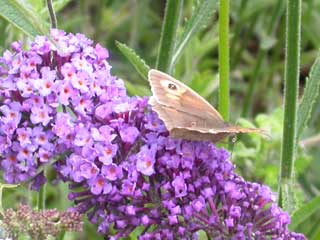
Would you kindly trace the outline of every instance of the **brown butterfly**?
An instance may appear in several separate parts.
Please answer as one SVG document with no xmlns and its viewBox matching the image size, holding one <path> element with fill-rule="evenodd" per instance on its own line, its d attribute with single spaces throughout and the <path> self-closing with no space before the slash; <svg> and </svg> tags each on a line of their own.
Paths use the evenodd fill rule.
<svg viewBox="0 0 320 240">
<path fill-rule="evenodd" d="M 209 141 L 215 143 L 228 136 L 240 133 L 263 133 L 262 130 L 254 128 L 245 128 L 233 125 L 224 121 L 219 112 L 202 97 L 186 85 L 170 76 L 160 71 L 153 69 L 151 69 L 148 74 L 148 79 L 150 83 L 153 96 L 149 99 L 149 103 L 154 111 L 157 113 L 169 131 L 171 136 L 175 138 L 180 138 L 188 140 Z"/>
</svg>

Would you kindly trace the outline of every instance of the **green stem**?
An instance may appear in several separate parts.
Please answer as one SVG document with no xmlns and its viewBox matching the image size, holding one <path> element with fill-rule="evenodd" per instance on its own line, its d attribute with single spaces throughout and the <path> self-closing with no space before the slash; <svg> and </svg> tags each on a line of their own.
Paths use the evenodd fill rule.
<svg viewBox="0 0 320 240">
<path fill-rule="evenodd" d="M 51 28 L 57 28 L 57 21 L 56 17 L 52 4 L 52 0 L 47 0 L 47 5 L 50 16 L 51 26 Z"/>
<path fill-rule="evenodd" d="M 243 108 L 242 113 L 242 117 L 248 117 L 248 116 L 250 112 L 253 100 L 253 97 L 259 75 L 263 61 L 268 51 L 267 49 L 260 49 L 257 59 L 256 63 L 251 79 L 246 96 L 244 100 Z M 278 0 L 278 2 L 274 9 L 271 20 L 267 29 L 267 34 L 269 35 L 273 35 L 274 30 L 277 25 L 278 22 L 282 13 L 283 7 L 283 2 L 282 0 Z"/>
<path fill-rule="evenodd" d="M 37 208 L 38 210 L 45 209 L 46 192 L 46 184 L 44 184 L 40 189 L 37 196 Z M 44 169 L 44 176 L 46 172 Z"/>
<path fill-rule="evenodd" d="M 66 233 L 67 232 L 63 231 L 59 234 L 58 239 L 59 240 L 63 240 L 66 234 Z"/>
<path fill-rule="evenodd" d="M 219 110 L 225 121 L 229 121 L 229 107 L 230 103 L 229 80 L 230 62 L 229 49 L 229 0 L 220 0 L 219 23 L 219 77 L 220 81 L 219 90 Z"/>
<path fill-rule="evenodd" d="M 3 215 L 4 211 L 3 206 L 3 190 L 6 188 L 15 188 L 19 186 L 20 185 L 14 184 L 4 184 L 0 183 L 0 215 L 4 216 Z"/>
<path fill-rule="evenodd" d="M 2 201 L 3 199 L 3 188 L 4 187 L 0 186 L 0 213 L 2 217 L 4 212 Z"/>
<path fill-rule="evenodd" d="M 163 22 L 161 36 L 160 41 L 160 45 L 157 60 L 156 68 L 169 74 L 173 73 L 172 72 L 173 66 L 172 61 L 177 39 L 177 35 L 180 19 L 182 13 L 183 7 L 183 0 L 167 0 L 164 19 Z"/>
<path fill-rule="evenodd" d="M 297 131 L 296 133 L 297 117 L 297 104 L 298 92 L 299 76 L 300 54 L 301 24 L 301 0 L 287 0 L 287 7 L 286 30 L 286 44 L 285 67 L 284 80 L 285 84 L 284 101 L 284 124 L 282 145 L 281 154 L 281 163 L 280 184 L 280 193 L 281 198 L 288 197 L 281 194 L 284 184 L 288 184 L 292 181 L 295 157 L 296 139 Z M 279 205 L 283 205 L 282 201 Z"/>
</svg>

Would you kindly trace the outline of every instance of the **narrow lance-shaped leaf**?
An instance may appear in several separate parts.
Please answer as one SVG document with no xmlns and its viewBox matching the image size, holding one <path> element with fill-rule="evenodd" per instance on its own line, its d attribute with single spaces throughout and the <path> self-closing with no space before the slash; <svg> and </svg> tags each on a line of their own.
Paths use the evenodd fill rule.
<svg viewBox="0 0 320 240">
<path fill-rule="evenodd" d="M 128 81 L 124 80 L 125 85 L 128 93 L 133 96 L 149 96 L 151 94 L 150 91 L 149 86 L 137 84 L 134 84 Z"/>
<path fill-rule="evenodd" d="M 300 209 L 294 212 L 291 218 L 291 223 L 289 226 L 290 229 L 293 230 L 300 224 L 307 220 L 312 214 L 320 210 L 320 196 L 317 196 L 309 202 L 301 207 Z"/>
<path fill-rule="evenodd" d="M 303 131 L 308 124 L 313 112 L 316 101 L 317 100 L 320 93 L 320 54 L 315 61 L 311 69 L 309 76 L 308 76 L 302 99 L 299 105 L 298 112 L 297 132 L 299 140 L 299 138 L 303 132 Z"/>
<path fill-rule="evenodd" d="M 180 37 L 173 56 L 172 59 L 172 65 L 174 65 L 178 60 L 187 44 L 195 35 L 198 32 L 209 23 L 218 5 L 218 1 L 214 0 L 205 0 L 200 3 L 200 4 L 194 11 L 191 17 L 187 22 Z"/>
<path fill-rule="evenodd" d="M 116 45 L 118 48 L 122 53 L 130 62 L 135 68 L 140 75 L 146 80 L 148 79 L 148 72 L 150 68 L 142 58 L 132 49 L 123 43 L 116 41 Z"/>
<path fill-rule="evenodd" d="M 18 28 L 25 33 L 30 36 L 42 35 L 46 35 L 47 31 L 45 27 L 48 23 L 44 21 L 25 3 L 21 1 L 15 0 L 0 0 L 0 15 Z"/>
<path fill-rule="evenodd" d="M 171 74 L 173 66 L 172 63 L 172 59 L 176 43 L 177 32 L 182 11 L 183 7 L 183 0 L 167 0 L 164 19 L 163 22 L 160 40 L 160 45 L 157 60 L 156 68 L 169 74 Z"/>
</svg>

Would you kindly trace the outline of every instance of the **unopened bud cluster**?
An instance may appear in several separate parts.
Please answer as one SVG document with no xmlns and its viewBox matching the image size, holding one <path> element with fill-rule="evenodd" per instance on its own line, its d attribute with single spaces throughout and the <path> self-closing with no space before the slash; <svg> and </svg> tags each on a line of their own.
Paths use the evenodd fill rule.
<svg viewBox="0 0 320 240">
<path fill-rule="evenodd" d="M 81 232 L 83 223 L 82 220 L 82 215 L 76 212 L 60 212 L 56 209 L 33 211 L 30 206 L 22 204 L 18 206 L 17 210 L 10 208 L 4 211 L 4 212 L 1 224 L 4 230 L 7 238 L 15 239 L 20 236 L 28 236 L 32 239 L 36 240 L 40 240 L 46 239 L 50 236 L 55 237 L 59 235 L 62 232 L 70 231 L 75 232 Z"/>
</svg>

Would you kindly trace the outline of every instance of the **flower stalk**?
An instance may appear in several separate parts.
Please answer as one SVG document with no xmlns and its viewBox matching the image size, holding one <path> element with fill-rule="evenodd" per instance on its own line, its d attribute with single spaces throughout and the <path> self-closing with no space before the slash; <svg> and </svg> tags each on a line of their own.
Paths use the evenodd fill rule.
<svg viewBox="0 0 320 240">
<path fill-rule="evenodd" d="M 299 76 L 300 54 L 301 24 L 301 0 L 287 0 L 287 7 L 286 30 L 286 38 L 285 71 L 284 75 L 285 87 L 284 98 L 285 96 L 284 105 L 284 122 L 283 137 L 281 153 L 281 162 L 280 185 L 280 192 L 281 194 L 282 185 L 291 182 L 293 177 L 297 130 L 297 104 L 298 92 Z M 280 203 L 282 206 L 282 201 L 280 198 Z"/>
<path fill-rule="evenodd" d="M 229 82 L 230 61 L 229 50 L 229 0 L 220 0 L 219 23 L 219 77 L 220 81 L 219 90 L 219 111 L 223 117 L 225 121 L 229 120 L 230 97 Z"/>
<path fill-rule="evenodd" d="M 46 184 L 43 184 L 40 188 L 38 193 L 37 196 L 37 208 L 38 210 L 42 210 L 46 208 Z"/>
<path fill-rule="evenodd" d="M 53 0 L 47 0 L 47 7 L 49 12 L 51 24 L 51 28 L 57 28 L 57 21 L 55 13 L 53 8 L 52 1 Z"/>
</svg>

